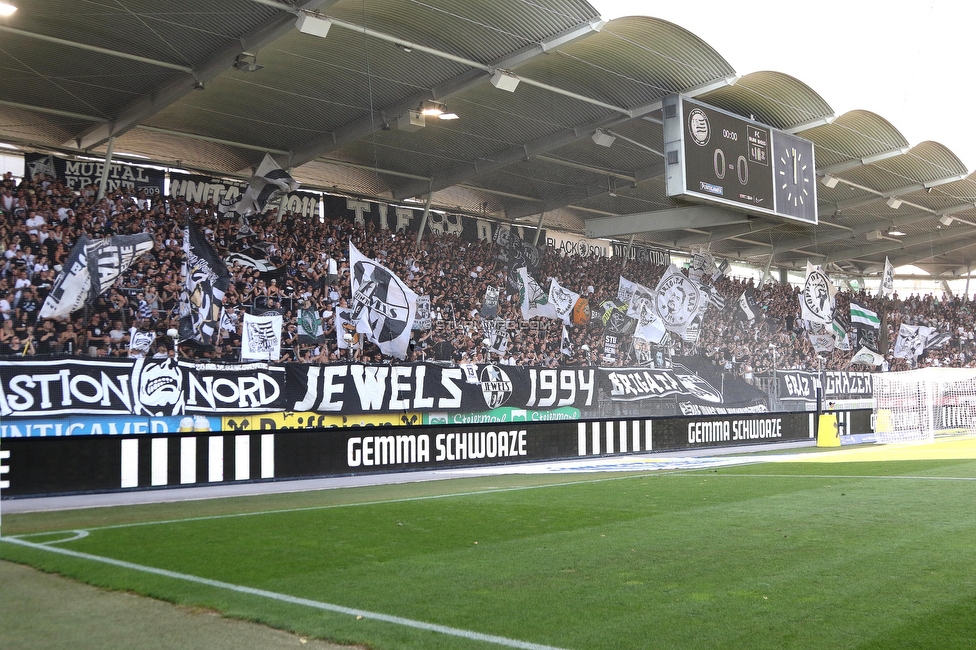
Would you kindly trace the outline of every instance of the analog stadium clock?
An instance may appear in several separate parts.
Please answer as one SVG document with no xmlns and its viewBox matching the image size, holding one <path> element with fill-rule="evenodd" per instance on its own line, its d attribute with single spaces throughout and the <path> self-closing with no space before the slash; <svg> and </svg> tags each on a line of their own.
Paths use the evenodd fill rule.
<svg viewBox="0 0 976 650">
<path fill-rule="evenodd" d="M 805 219 L 816 217 L 817 213 L 815 183 L 816 179 L 814 163 L 813 148 L 809 142 L 783 133 L 775 133 L 773 147 L 773 173 L 775 206 L 777 213 Z"/>
</svg>

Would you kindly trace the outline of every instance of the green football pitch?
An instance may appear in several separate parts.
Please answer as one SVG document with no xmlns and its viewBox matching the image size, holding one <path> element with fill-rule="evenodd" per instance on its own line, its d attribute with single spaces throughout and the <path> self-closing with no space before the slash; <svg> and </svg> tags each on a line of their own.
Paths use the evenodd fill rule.
<svg viewBox="0 0 976 650">
<path fill-rule="evenodd" d="M 973 648 L 976 613 L 976 459 L 957 450 L 919 460 L 826 453 L 767 457 L 775 461 L 700 470 L 495 476 L 252 497 L 3 516 L 0 557 L 100 587 L 209 610 L 315 638 L 379 649 L 424 648 Z M 37 620 L 19 624 L 45 626 L 57 611 L 37 611 Z"/>
</svg>

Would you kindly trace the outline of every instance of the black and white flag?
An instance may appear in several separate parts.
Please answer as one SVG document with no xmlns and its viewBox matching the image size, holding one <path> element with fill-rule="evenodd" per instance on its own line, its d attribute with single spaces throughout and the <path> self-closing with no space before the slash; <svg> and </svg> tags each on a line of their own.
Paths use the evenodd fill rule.
<svg viewBox="0 0 976 650">
<path fill-rule="evenodd" d="M 656 288 L 655 306 L 660 317 L 667 329 L 681 335 L 691 324 L 695 317 L 703 314 L 707 305 L 707 298 L 701 290 L 699 286 L 688 278 L 672 264 L 662 277 Z"/>
<path fill-rule="evenodd" d="M 835 288 L 827 275 L 819 266 L 815 267 L 808 260 L 806 279 L 800 296 L 801 310 L 801 319 L 826 325 L 830 324 L 833 320 Z"/>
<path fill-rule="evenodd" d="M 226 265 L 232 265 L 237 262 L 240 265 L 255 269 L 261 272 L 272 272 L 279 269 L 263 257 L 258 257 L 238 252 L 231 252 L 224 258 Z"/>
<path fill-rule="evenodd" d="M 924 326 L 912 326 L 905 324 L 901 324 L 893 352 L 893 357 L 909 360 L 915 360 L 926 348 L 926 340 L 933 332 L 931 328 Z"/>
<path fill-rule="evenodd" d="M 884 270 L 879 287 L 878 297 L 880 298 L 889 296 L 894 293 L 894 268 L 886 255 Z"/>
<path fill-rule="evenodd" d="M 219 331 L 222 320 L 223 306 L 222 301 L 230 283 L 230 276 L 226 266 L 197 227 L 192 221 L 188 221 L 184 233 L 184 255 L 183 270 L 185 282 L 180 301 L 179 335 L 182 340 L 191 341 L 202 347 L 211 347 L 219 342 Z"/>
<path fill-rule="evenodd" d="M 751 287 L 747 287 L 740 296 L 738 301 L 742 319 L 747 321 L 751 324 L 755 321 L 758 310 L 754 289 Z"/>
<path fill-rule="evenodd" d="M 382 354 L 402 359 L 406 357 L 411 331 L 417 308 L 417 294 L 389 269 L 365 256 L 350 242 L 350 260 L 353 319 L 356 323 L 357 330 L 378 346 Z"/>
<path fill-rule="evenodd" d="M 562 335 L 560 349 L 563 355 L 571 358 L 575 353 L 575 349 L 570 337 L 567 327 L 563 324 L 562 329 Z"/>
<path fill-rule="evenodd" d="M 241 361 L 276 361 L 280 359 L 280 353 L 283 317 L 279 315 L 267 315 L 253 316 L 245 313 L 243 321 L 241 356 Z"/>
<path fill-rule="evenodd" d="M 39 318 L 64 318 L 87 302 L 91 303 L 102 293 L 110 288 L 124 271 L 140 256 L 154 248 L 153 235 L 146 233 L 136 235 L 116 236 L 94 240 L 82 235 L 70 252 L 39 312 Z"/>
<path fill-rule="evenodd" d="M 500 289 L 490 285 L 486 287 L 485 294 L 481 308 L 480 313 L 481 318 L 486 319 L 494 319 L 498 312 Z"/>
<path fill-rule="evenodd" d="M 554 279 L 552 279 L 548 296 L 548 302 L 554 306 L 557 319 L 561 319 L 566 325 L 571 324 L 572 320 L 572 315 L 576 302 L 580 298 L 580 294 L 562 286 Z"/>
<path fill-rule="evenodd" d="M 222 214 L 236 214 L 241 221 L 241 228 L 249 228 L 246 217 L 252 214 L 259 214 L 265 211 L 275 194 L 279 192 L 285 193 L 297 190 L 300 183 L 292 178 L 288 173 L 279 167 L 270 154 L 266 153 L 255 173 L 249 180 L 247 187 L 236 203 L 229 205 L 221 205 L 218 210 Z"/>
</svg>

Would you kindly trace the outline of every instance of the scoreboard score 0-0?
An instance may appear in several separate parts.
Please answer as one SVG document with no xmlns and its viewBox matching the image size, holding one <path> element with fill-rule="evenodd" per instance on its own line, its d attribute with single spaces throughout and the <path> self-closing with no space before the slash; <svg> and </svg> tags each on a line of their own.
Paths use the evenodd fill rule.
<svg viewBox="0 0 976 650">
<path fill-rule="evenodd" d="M 664 98 L 663 106 L 667 188 L 668 195 L 694 201 L 715 203 L 743 212 L 781 217 L 813 224 L 818 222 L 814 145 L 809 141 L 720 109 L 675 94 Z"/>
</svg>

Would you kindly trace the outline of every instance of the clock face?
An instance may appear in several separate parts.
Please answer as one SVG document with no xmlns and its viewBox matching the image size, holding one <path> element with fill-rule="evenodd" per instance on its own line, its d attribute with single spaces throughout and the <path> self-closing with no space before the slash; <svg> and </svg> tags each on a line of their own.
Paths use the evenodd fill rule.
<svg viewBox="0 0 976 650">
<path fill-rule="evenodd" d="M 776 144 L 774 151 L 774 188 L 777 212 L 798 217 L 815 217 L 817 213 L 815 185 L 816 180 L 812 148 L 807 143 L 786 137 Z"/>
</svg>

